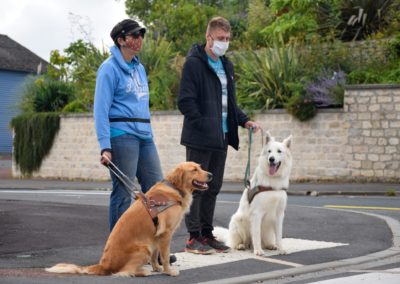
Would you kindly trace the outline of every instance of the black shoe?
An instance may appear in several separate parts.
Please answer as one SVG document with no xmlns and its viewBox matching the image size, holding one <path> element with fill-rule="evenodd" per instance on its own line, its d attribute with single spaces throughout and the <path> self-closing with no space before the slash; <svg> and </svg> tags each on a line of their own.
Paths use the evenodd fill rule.
<svg viewBox="0 0 400 284">
<path fill-rule="evenodd" d="M 189 240 L 186 243 L 185 251 L 190 253 L 207 255 L 210 254 L 217 252 L 214 249 L 207 244 L 203 243 L 201 238 L 193 238 Z"/>
<path fill-rule="evenodd" d="M 229 247 L 224 244 L 224 243 L 217 240 L 213 236 L 211 237 L 203 237 L 202 243 L 209 246 L 214 249 L 218 252 L 224 253 L 229 251 L 230 249 Z"/>
<path fill-rule="evenodd" d="M 177 260 L 176 256 L 172 254 L 169 256 L 169 263 L 171 264 L 176 262 Z M 161 266 L 162 264 L 161 259 L 159 254 L 158 258 L 158 262 Z"/>
</svg>

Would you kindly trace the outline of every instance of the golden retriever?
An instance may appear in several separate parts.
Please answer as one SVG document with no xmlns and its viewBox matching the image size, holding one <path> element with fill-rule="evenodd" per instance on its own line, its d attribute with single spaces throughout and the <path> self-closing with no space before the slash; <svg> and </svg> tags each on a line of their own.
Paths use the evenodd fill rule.
<svg viewBox="0 0 400 284">
<path fill-rule="evenodd" d="M 212 174 L 201 169 L 200 165 L 192 162 L 182 162 L 165 178 L 165 182 L 158 182 L 144 195 L 149 203 L 162 197 L 164 203 L 174 204 L 157 215 L 158 222 L 155 224 L 149 214 L 151 210 L 148 210 L 140 199 L 134 202 L 120 218 L 111 233 L 107 241 L 101 258 L 98 264 L 87 266 L 80 266 L 73 264 L 60 263 L 50 268 L 46 268 L 46 271 L 56 273 L 84 274 L 130 276 L 149 276 L 152 272 L 142 266 L 150 262 L 154 271 L 161 271 L 172 276 L 177 276 L 179 271 L 171 268 L 169 261 L 171 239 L 174 232 L 179 225 L 184 215 L 189 209 L 192 199 L 193 190 L 206 190 L 208 187 L 207 183 L 212 179 Z M 158 264 L 158 255 L 159 253 L 163 267 Z"/>
</svg>

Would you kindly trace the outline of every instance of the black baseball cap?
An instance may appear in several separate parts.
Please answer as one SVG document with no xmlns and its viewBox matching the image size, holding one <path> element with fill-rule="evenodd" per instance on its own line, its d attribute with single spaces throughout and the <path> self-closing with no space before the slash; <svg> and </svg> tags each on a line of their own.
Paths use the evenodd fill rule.
<svg viewBox="0 0 400 284">
<path fill-rule="evenodd" d="M 125 19 L 114 26 L 110 34 L 110 35 L 114 42 L 120 37 L 129 34 L 139 31 L 140 31 L 144 34 L 147 30 L 145 28 L 139 25 L 139 23 L 133 20 L 129 19 Z"/>
</svg>

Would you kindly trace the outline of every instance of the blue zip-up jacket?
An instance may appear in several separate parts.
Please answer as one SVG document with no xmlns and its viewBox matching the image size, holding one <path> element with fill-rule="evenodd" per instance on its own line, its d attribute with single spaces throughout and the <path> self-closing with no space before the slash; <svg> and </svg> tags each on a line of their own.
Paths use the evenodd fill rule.
<svg viewBox="0 0 400 284">
<path fill-rule="evenodd" d="M 128 65 L 119 49 L 114 45 L 110 50 L 112 55 L 102 63 L 97 72 L 94 106 L 94 114 L 95 126 L 97 137 L 101 150 L 107 149 L 111 149 L 110 134 L 110 127 L 117 129 L 136 136 L 142 139 L 151 139 L 153 136 L 150 123 L 138 122 L 110 122 L 109 118 L 131 118 L 150 119 L 149 102 L 149 91 L 147 77 L 144 67 L 135 56 L 132 61 L 133 68 Z"/>
</svg>

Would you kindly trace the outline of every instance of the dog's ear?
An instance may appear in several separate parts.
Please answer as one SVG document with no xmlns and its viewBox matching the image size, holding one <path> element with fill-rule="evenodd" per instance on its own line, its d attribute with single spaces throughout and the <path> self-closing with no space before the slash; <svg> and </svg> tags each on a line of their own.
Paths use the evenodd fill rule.
<svg viewBox="0 0 400 284">
<path fill-rule="evenodd" d="M 269 144 L 267 143 L 271 142 L 275 141 L 275 138 L 271 136 L 270 132 L 268 130 L 266 133 L 266 138 L 265 136 L 266 142 L 264 143 Z"/>
<path fill-rule="evenodd" d="M 283 144 L 288 148 L 290 148 L 291 145 L 292 135 L 290 135 L 285 139 L 283 140 Z"/>
<path fill-rule="evenodd" d="M 171 173 L 170 172 L 166 178 L 166 179 L 178 188 L 182 188 L 183 186 L 183 181 L 185 172 L 183 168 L 180 166 L 176 167 Z"/>
</svg>

